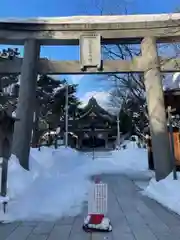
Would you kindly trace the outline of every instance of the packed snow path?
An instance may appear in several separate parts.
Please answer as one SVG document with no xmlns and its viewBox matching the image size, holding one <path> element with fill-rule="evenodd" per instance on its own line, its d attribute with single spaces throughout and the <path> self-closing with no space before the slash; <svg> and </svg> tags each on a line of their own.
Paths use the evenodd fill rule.
<svg viewBox="0 0 180 240">
<path fill-rule="evenodd" d="M 113 228 L 112 233 L 94 233 L 92 234 L 83 232 L 82 228 L 83 220 L 87 213 L 87 206 L 84 206 L 82 213 L 75 217 L 68 217 L 55 222 L 16 222 L 9 224 L 0 224 L 0 239 L 3 240 L 60 240 L 58 239 L 67 240 L 102 240 L 106 239 L 111 240 L 117 240 L 121 239 L 126 240 L 172 240 L 180 240 L 180 217 L 173 213 L 172 213 L 154 201 L 142 195 L 139 188 L 129 178 L 122 175 L 104 175 L 102 178 L 103 181 L 108 183 L 109 196 L 108 197 L 108 207 L 109 213 L 108 215 L 112 222 Z"/>
</svg>

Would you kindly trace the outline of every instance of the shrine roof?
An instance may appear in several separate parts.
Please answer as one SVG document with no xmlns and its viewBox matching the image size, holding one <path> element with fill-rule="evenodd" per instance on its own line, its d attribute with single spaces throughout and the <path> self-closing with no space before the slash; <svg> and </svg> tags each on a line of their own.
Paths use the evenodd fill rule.
<svg viewBox="0 0 180 240">
<path fill-rule="evenodd" d="M 85 16 L 72 16 L 58 17 L 60 16 L 52 17 L 44 17 L 24 18 L 0 18 L 0 22 L 3 23 L 12 23 L 31 24 L 73 24 L 71 23 L 80 24 L 85 24 L 89 23 L 93 24 L 93 23 L 97 24 L 102 23 L 128 23 L 135 22 L 139 23 L 144 22 L 148 23 L 149 22 L 156 22 L 175 21 L 180 19 L 180 14 L 178 13 L 165 13 L 161 14 L 143 14 L 137 15 L 139 14 L 129 15 L 120 15 L 92 16 L 93 15 Z"/>
<path fill-rule="evenodd" d="M 110 121 L 114 121 L 115 117 L 112 115 L 98 104 L 96 98 L 92 97 L 91 97 L 88 102 L 88 103 L 82 110 L 82 112 L 79 118 L 77 119 L 82 119 L 82 118 L 92 115 L 93 117 L 93 114 L 99 117 L 106 119 Z"/>
<path fill-rule="evenodd" d="M 175 95 L 173 96 L 178 95 L 180 95 L 180 88 L 176 88 L 174 89 L 169 89 L 164 91 L 164 94 L 165 96 L 170 95 Z"/>
<path fill-rule="evenodd" d="M 171 89 L 164 91 L 165 109 L 166 108 L 169 106 L 173 107 L 171 108 L 174 109 L 173 114 L 180 114 L 180 103 L 179 105 L 180 99 L 180 89 L 178 88 L 176 89 Z"/>
</svg>

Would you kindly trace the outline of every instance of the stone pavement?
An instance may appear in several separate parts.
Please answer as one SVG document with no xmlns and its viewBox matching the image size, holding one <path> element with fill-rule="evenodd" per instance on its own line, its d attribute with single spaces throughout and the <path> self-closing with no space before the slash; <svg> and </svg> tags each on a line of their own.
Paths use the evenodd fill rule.
<svg viewBox="0 0 180 240">
<path fill-rule="evenodd" d="M 141 195 L 140 190 L 134 183 L 133 181 L 124 176 L 112 175 L 103 175 L 103 180 L 108 183 L 109 195 L 108 204 L 109 214 L 108 214 L 112 222 L 113 230 L 111 233 L 94 233 L 92 234 L 83 232 L 82 228 L 83 220 L 86 215 L 87 207 L 83 210 L 81 214 L 75 217 L 68 217 L 55 222 L 20 222 L 5 225 L 1 224 L 0 227 L 0 240 L 106 240 L 149 240 L 180 240 L 180 217 L 164 208 L 154 201 L 149 199 L 146 197 Z"/>
</svg>

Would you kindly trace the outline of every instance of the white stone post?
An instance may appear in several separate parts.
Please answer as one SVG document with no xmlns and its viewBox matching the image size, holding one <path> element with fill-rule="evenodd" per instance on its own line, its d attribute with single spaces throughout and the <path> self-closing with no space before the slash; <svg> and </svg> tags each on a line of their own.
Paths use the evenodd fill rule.
<svg viewBox="0 0 180 240">
<path fill-rule="evenodd" d="M 141 46 L 142 56 L 146 66 L 144 73 L 144 82 L 146 90 L 146 95 L 148 108 L 150 129 L 151 132 L 153 156 L 155 167 L 156 176 L 156 180 L 160 180 L 164 178 L 171 172 L 172 168 L 170 157 L 170 147 L 168 134 L 167 127 L 166 113 L 165 111 L 164 96 L 162 84 L 162 80 L 160 72 L 159 58 L 158 56 L 156 44 L 156 39 L 151 37 L 145 37 L 142 42 Z"/>
</svg>

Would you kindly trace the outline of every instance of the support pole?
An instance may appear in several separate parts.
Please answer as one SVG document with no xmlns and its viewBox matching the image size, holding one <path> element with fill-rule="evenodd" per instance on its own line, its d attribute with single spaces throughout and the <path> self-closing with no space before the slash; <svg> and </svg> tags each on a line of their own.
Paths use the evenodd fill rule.
<svg viewBox="0 0 180 240">
<path fill-rule="evenodd" d="M 17 108 L 16 115 L 20 120 L 15 123 L 14 135 L 13 140 L 13 152 L 18 158 L 20 162 L 21 166 L 28 170 L 29 168 L 29 154 L 32 134 L 33 120 L 33 116 L 35 105 L 36 92 L 37 72 L 37 62 L 39 57 L 40 45 L 34 40 L 26 40 L 24 47 L 24 57 L 22 66 L 20 86 L 19 99 Z"/>
<path fill-rule="evenodd" d="M 108 133 L 106 133 L 104 137 L 105 137 L 105 149 L 108 149 Z"/>
<path fill-rule="evenodd" d="M 65 146 L 68 147 L 68 123 L 69 125 L 68 120 L 68 99 L 69 101 L 68 96 L 68 84 L 66 84 L 66 90 L 65 105 Z"/>
<path fill-rule="evenodd" d="M 121 108 L 121 104 L 117 104 L 120 105 L 119 108 L 120 109 L 117 113 L 116 119 L 117 125 L 117 134 L 116 145 L 117 145 L 116 148 L 117 146 L 119 150 L 120 146 L 120 116 Z M 118 83 L 116 78 L 116 90 L 117 96 L 116 96 L 118 99 Z"/>
<path fill-rule="evenodd" d="M 173 171 L 173 179 L 176 180 L 177 180 L 176 164 L 175 152 L 174 145 L 174 139 L 173 128 L 172 124 L 173 126 L 172 119 L 172 111 L 171 106 L 168 106 L 167 110 L 168 116 L 169 131 L 170 139 L 171 154 L 171 158 Z"/>
<path fill-rule="evenodd" d="M 8 166 L 8 159 L 3 157 L 2 160 L 1 166 L 2 166 L 1 181 L 1 196 L 5 197 L 7 193 L 7 182 Z"/>
<path fill-rule="evenodd" d="M 150 129 L 152 141 L 152 146 L 154 162 L 155 166 L 156 180 L 158 181 L 165 178 L 172 170 L 170 148 L 167 127 L 167 122 L 164 101 L 164 96 L 160 71 L 159 59 L 157 51 L 156 43 L 156 39 L 151 37 L 145 37 L 142 42 L 141 49 L 143 58 L 146 63 L 146 68 L 144 74 L 144 82 L 146 91 L 146 95 L 148 108 Z"/>
<path fill-rule="evenodd" d="M 117 120 L 117 144 L 119 150 L 120 147 L 120 124 L 119 113 L 118 111 Z"/>
</svg>

